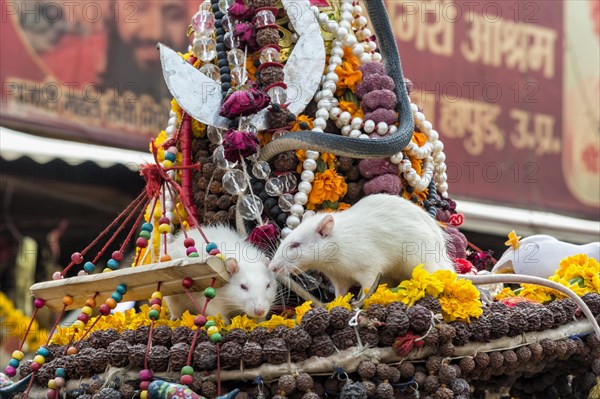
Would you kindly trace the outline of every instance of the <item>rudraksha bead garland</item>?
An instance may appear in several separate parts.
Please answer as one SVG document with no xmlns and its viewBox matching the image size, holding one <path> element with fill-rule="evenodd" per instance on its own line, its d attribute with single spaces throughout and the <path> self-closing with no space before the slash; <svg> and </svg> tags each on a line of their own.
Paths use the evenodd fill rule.
<svg viewBox="0 0 600 399">
<path fill-rule="evenodd" d="M 574 384 L 569 392 L 589 390 L 591 386 L 583 383 L 591 372 L 600 375 L 600 342 L 594 334 L 569 337 L 558 340 L 545 339 L 522 346 L 477 353 L 455 359 L 455 348 L 471 342 L 481 342 L 533 331 L 544 331 L 570 322 L 576 311 L 571 300 L 558 300 L 553 305 L 519 304 L 511 308 L 500 302 L 494 302 L 479 319 L 468 324 L 463 322 L 433 322 L 430 309 L 437 309 L 436 298 L 427 298 L 408 308 L 395 302 L 387 306 L 372 305 L 361 314 L 362 320 L 357 327 L 362 345 L 383 346 L 390 335 L 396 350 L 401 350 L 401 342 L 410 335 L 422 337 L 426 348 L 438 351 L 425 359 L 402 362 L 398 365 L 381 364 L 374 361 L 363 361 L 356 371 L 345 375 L 343 370 L 335 370 L 331 376 L 307 376 L 301 373 L 281 376 L 276 383 L 260 385 L 266 396 L 307 397 L 342 394 L 353 389 L 365 389 L 369 397 L 396 397 L 402 393 L 409 395 L 419 391 L 420 396 L 467 398 L 472 391 L 502 384 L 508 378 L 516 379 L 512 389 L 521 393 L 548 392 L 552 384 L 567 387 L 562 376 L 573 375 Z M 304 314 L 301 324 L 291 329 L 281 326 L 274 329 L 255 328 L 250 333 L 236 328 L 224 333 L 214 329 L 211 322 L 197 315 L 194 325 L 204 325 L 193 332 L 185 326 L 172 331 L 171 338 L 156 344 L 156 352 L 169 353 L 171 366 L 180 356 L 179 348 L 169 351 L 169 346 L 185 344 L 188 360 L 181 368 L 180 383 L 188 382 L 194 373 L 216 369 L 220 360 L 225 367 L 236 370 L 243 360 L 245 369 L 259 366 L 264 362 L 275 364 L 286 361 L 289 355 L 293 362 L 304 360 L 312 354 L 319 356 L 344 349 L 345 335 L 352 312 L 336 306 L 328 312 L 322 309 L 314 309 Z M 64 368 L 70 380 L 92 375 L 69 374 L 69 366 L 61 366 L 65 360 L 74 363 L 89 362 L 89 349 L 83 349 L 79 354 L 65 355 L 63 348 L 47 348 L 47 359 L 35 382 L 52 387 L 48 380 L 57 377 L 56 368 Z M 99 331 L 94 332 L 82 347 L 92 344 L 95 351 L 103 352 L 115 342 L 132 352 L 134 348 L 129 334 L 106 330 L 107 339 L 95 339 Z M 216 397 L 218 387 L 216 382 L 192 383 L 191 388 L 208 397 Z M 164 364 L 157 372 L 145 366 L 139 376 L 142 381 L 164 376 L 155 373 L 167 371 Z M 598 316 L 600 298 L 597 294 L 587 294 L 585 300 Z M 228 389 L 240 388 L 249 394 L 257 393 L 251 384 L 236 382 L 234 386 L 224 383 Z M 549 371 L 549 376 L 530 378 L 533 364 Z M 124 367 L 121 357 L 108 357 L 112 367 Z M 139 336 L 137 342 L 149 340 L 149 327 L 143 327 L 147 332 Z M 101 374 L 99 383 L 89 393 L 98 393 L 104 383 Z M 216 342 L 224 343 L 219 356 Z M 110 387 L 120 392 L 119 385 Z M 549 314 L 551 322 L 546 323 Z M 306 353 L 309 346 L 312 353 Z"/>
</svg>

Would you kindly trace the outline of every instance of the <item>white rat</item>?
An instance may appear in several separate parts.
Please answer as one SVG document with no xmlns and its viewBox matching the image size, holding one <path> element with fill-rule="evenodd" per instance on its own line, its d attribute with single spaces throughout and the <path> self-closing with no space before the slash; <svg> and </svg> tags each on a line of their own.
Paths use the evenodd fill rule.
<svg viewBox="0 0 600 399">
<path fill-rule="evenodd" d="M 294 273 L 312 269 L 320 271 L 330 279 L 335 289 L 336 296 L 345 294 L 356 283 L 363 288 L 371 288 L 380 272 L 382 275 L 382 282 L 397 284 L 402 280 L 411 278 L 412 270 L 423 262 L 425 270 L 432 272 L 442 269 L 454 270 L 446 251 L 446 241 L 439 225 L 431 216 L 419 207 L 401 197 L 384 194 L 377 194 L 365 197 L 349 209 L 341 212 L 327 213 L 318 213 L 306 219 L 284 239 L 273 258 L 270 268 L 276 272 Z"/>
<path fill-rule="evenodd" d="M 276 297 L 277 286 L 276 275 L 268 268 L 269 260 L 263 252 L 248 242 L 236 232 L 227 226 L 207 226 L 201 228 L 210 242 L 216 243 L 221 253 L 228 258 L 225 262 L 226 269 L 230 276 L 229 282 L 216 290 L 217 296 L 208 303 L 206 314 L 211 315 L 219 314 L 228 322 L 231 314 L 244 313 L 253 318 L 264 318 L 269 311 Z M 187 309 L 194 314 L 199 312 L 186 294 L 164 297 L 172 317 L 180 317 Z M 173 259 L 186 257 L 183 234 L 179 233 L 169 245 L 169 253 Z M 206 244 L 197 229 L 192 229 L 187 232 L 189 237 L 194 239 L 199 255 L 206 259 Z M 200 307 L 204 307 L 205 299 L 203 291 L 191 293 Z"/>
</svg>

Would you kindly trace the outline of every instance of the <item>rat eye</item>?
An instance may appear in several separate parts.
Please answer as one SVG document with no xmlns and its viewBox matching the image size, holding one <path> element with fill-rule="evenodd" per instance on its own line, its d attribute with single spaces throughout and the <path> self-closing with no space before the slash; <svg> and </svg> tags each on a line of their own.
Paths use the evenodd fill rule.
<svg viewBox="0 0 600 399">
<path fill-rule="evenodd" d="M 291 248 L 298 248 L 300 245 L 300 243 L 296 242 L 292 243 L 291 244 Z"/>
<path fill-rule="evenodd" d="M 272 286 L 270 285 L 272 284 L 268 283 L 266 288 L 268 289 Z"/>
<path fill-rule="evenodd" d="M 240 285 L 240 286 L 242 290 L 243 290 L 247 291 L 248 289 L 247 285 L 243 284 Z"/>
</svg>

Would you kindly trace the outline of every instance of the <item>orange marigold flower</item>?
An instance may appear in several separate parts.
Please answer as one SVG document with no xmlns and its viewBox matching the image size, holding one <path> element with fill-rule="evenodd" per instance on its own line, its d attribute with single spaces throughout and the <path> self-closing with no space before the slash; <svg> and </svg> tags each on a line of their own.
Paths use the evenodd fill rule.
<svg viewBox="0 0 600 399">
<path fill-rule="evenodd" d="M 313 123 L 314 119 L 308 116 L 304 115 L 299 115 L 296 119 L 292 124 L 291 131 L 296 131 L 305 130 L 300 127 L 300 124 L 303 122 L 307 123 L 309 129 L 313 129 L 314 125 Z"/>
<path fill-rule="evenodd" d="M 364 114 L 363 110 L 358 107 L 354 102 L 341 100 L 339 103 L 339 107 L 342 111 L 343 112 L 349 112 L 352 116 L 352 118 L 359 117 L 359 118 L 364 119 Z"/>
<path fill-rule="evenodd" d="M 335 71 L 339 78 L 337 85 L 338 89 L 338 93 L 343 92 L 343 89 L 348 89 L 354 91 L 356 87 L 362 80 L 362 73 L 359 69 L 354 69 L 353 65 L 349 62 L 344 61 L 341 65 L 337 67 Z"/>
<path fill-rule="evenodd" d="M 323 172 L 316 175 L 313 184 L 311 193 L 310 191 L 307 209 L 314 210 L 318 204 L 319 205 L 326 201 L 334 203 L 346 194 L 347 190 L 347 184 L 343 176 L 338 175 L 334 169 L 330 168 Z"/>
<path fill-rule="evenodd" d="M 354 70 L 358 70 L 361 64 L 359 58 L 354 55 L 351 47 L 345 47 L 344 49 L 344 53 L 343 60 L 349 62 L 352 66 Z"/>
<path fill-rule="evenodd" d="M 412 141 L 420 147 L 424 145 L 428 140 L 424 133 L 417 132 L 415 131 L 413 134 Z"/>
</svg>

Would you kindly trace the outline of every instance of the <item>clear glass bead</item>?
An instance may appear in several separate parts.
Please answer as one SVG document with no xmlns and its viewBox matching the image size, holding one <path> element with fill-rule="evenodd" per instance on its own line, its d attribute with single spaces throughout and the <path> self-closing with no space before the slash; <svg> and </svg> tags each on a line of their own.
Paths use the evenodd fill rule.
<svg viewBox="0 0 600 399">
<path fill-rule="evenodd" d="M 273 48 L 269 47 L 267 47 L 261 52 L 260 57 L 260 61 L 261 63 L 274 62 L 279 62 L 280 60 L 280 52 Z"/>
<path fill-rule="evenodd" d="M 266 180 L 269 176 L 271 171 L 270 165 L 267 162 L 263 161 L 259 161 L 255 163 L 254 164 L 252 168 L 252 174 L 257 178 L 262 180 Z"/>
<path fill-rule="evenodd" d="M 194 39 L 193 44 L 193 53 L 203 62 L 207 62 L 212 60 L 217 56 L 216 47 L 216 43 L 212 38 L 204 37 Z"/>
<path fill-rule="evenodd" d="M 198 11 L 192 18 L 192 26 L 195 32 L 201 34 L 208 35 L 212 34 L 215 30 L 215 19 L 213 14 L 209 11 Z"/>
<path fill-rule="evenodd" d="M 268 180 L 267 181 L 265 185 L 265 191 L 271 196 L 278 196 L 282 194 L 284 189 L 283 182 L 278 178 L 272 178 Z"/>
<path fill-rule="evenodd" d="M 223 28 L 226 32 L 230 32 L 233 31 L 234 27 L 234 24 L 231 18 L 227 15 L 226 15 L 221 19 L 221 23 Z"/>
<path fill-rule="evenodd" d="M 248 187 L 248 183 L 242 171 L 237 169 L 234 169 L 229 171 L 223 176 L 222 183 L 224 189 L 228 194 L 233 195 L 240 195 L 244 193 Z"/>
<path fill-rule="evenodd" d="M 227 14 L 229 7 L 236 1 L 232 0 L 220 0 L 218 3 L 219 10 L 225 14 Z"/>
<path fill-rule="evenodd" d="M 205 11 L 212 12 L 212 5 L 210 1 L 209 0 L 205 0 L 199 7 L 199 11 Z"/>
<path fill-rule="evenodd" d="M 258 134 L 258 130 L 255 125 L 251 122 L 251 118 L 242 117 L 240 128 L 240 130 L 250 132 L 254 134 Z"/>
<path fill-rule="evenodd" d="M 260 28 L 261 27 L 274 24 L 276 19 L 272 11 L 268 10 L 262 10 L 257 13 L 254 19 L 254 24 L 255 22 L 256 27 Z"/>
<path fill-rule="evenodd" d="M 232 49 L 239 47 L 240 45 L 239 39 L 232 34 L 231 32 L 227 32 L 224 37 L 224 43 L 227 48 Z"/>
<path fill-rule="evenodd" d="M 268 90 L 267 94 L 270 96 L 272 104 L 283 104 L 287 101 L 287 97 L 286 90 L 279 86 L 273 86 L 272 88 Z"/>
<path fill-rule="evenodd" d="M 282 182 L 283 186 L 283 192 L 288 192 L 292 191 L 296 188 L 297 182 L 297 178 L 293 173 L 289 173 L 279 177 L 279 178 Z"/>
<path fill-rule="evenodd" d="M 259 218 L 263 211 L 264 207 L 263 203 L 258 196 L 254 195 L 244 195 L 241 199 L 239 207 L 239 212 L 243 219 L 248 220 L 254 220 Z"/>
<path fill-rule="evenodd" d="M 207 129 L 207 136 L 210 142 L 214 144 L 220 145 L 221 144 L 223 140 L 222 131 L 219 129 L 213 126 L 208 126 Z"/>
<path fill-rule="evenodd" d="M 221 168 L 222 169 L 230 169 L 234 168 L 237 163 L 232 163 L 225 159 L 224 150 L 223 146 L 221 145 L 214 150 L 213 155 L 213 161 L 217 167 Z"/>
<path fill-rule="evenodd" d="M 227 58 L 230 65 L 235 66 L 243 66 L 245 61 L 244 52 L 240 49 L 233 49 L 227 52 Z"/>
<path fill-rule="evenodd" d="M 285 212 L 289 212 L 291 208 L 294 204 L 294 198 L 292 194 L 287 193 L 282 195 L 279 198 L 278 204 L 281 209 Z"/>
<path fill-rule="evenodd" d="M 237 86 L 241 86 L 245 84 L 248 78 L 248 74 L 246 70 L 246 69 L 241 66 L 236 66 L 231 72 L 231 78 L 233 83 Z"/>
<path fill-rule="evenodd" d="M 201 72 L 206 76 L 210 78 L 215 81 L 220 82 L 220 72 L 219 68 L 215 65 L 210 63 L 206 63 L 198 70 Z"/>
</svg>

